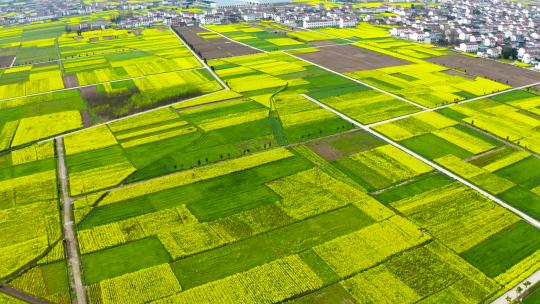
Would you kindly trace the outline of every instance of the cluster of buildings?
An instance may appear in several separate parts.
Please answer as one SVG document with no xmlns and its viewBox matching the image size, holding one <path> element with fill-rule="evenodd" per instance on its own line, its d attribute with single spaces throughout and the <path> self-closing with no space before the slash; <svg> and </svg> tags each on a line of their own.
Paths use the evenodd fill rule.
<svg viewBox="0 0 540 304">
<path fill-rule="evenodd" d="M 77 15 L 85 14 L 82 3 L 78 0 L 61 0 L 31 1 L 7 0 L 2 2 L 0 5 L 0 25 L 21 24 L 29 23 L 33 22 L 53 20 L 64 16 Z"/>
<path fill-rule="evenodd" d="M 357 26 L 360 20 L 354 10 L 343 7 L 325 10 L 324 8 L 315 7 L 299 3 L 297 4 L 287 4 L 255 6 L 233 6 L 219 7 L 213 10 L 213 14 L 203 16 L 200 20 L 201 24 L 216 23 L 221 23 L 232 20 L 245 21 L 272 20 L 289 26 L 309 28 L 335 27 L 344 28 Z"/>
<path fill-rule="evenodd" d="M 13 5 L 6 4 L 0 7 L 0 24 L 26 23 L 75 15 L 87 15 L 98 12 L 111 10 L 120 11 L 119 16 L 113 20 L 117 27 L 132 28 L 162 23 L 168 25 L 216 24 L 246 21 L 272 20 L 286 25 L 306 28 L 337 27 L 341 28 L 354 27 L 361 21 L 377 24 L 391 25 L 390 33 L 397 37 L 420 42 L 454 46 L 457 50 L 492 58 L 506 57 L 534 64 L 540 63 L 540 5 L 525 5 L 519 2 L 504 0 L 434 0 L 424 3 L 415 2 L 409 5 L 399 4 L 413 0 L 388 0 L 381 5 L 375 6 L 370 5 L 362 6 L 350 2 L 337 6 L 325 7 L 321 4 L 315 6 L 286 0 L 154 0 L 130 2 L 126 1 L 115 2 L 103 0 L 38 0 L 23 2 L 17 0 L 13 0 Z M 83 26 L 93 28 L 92 24 Z M 104 27 L 103 23 L 95 26 Z"/>
<path fill-rule="evenodd" d="M 411 9 L 389 8 L 394 15 L 385 19 L 385 24 L 397 26 L 389 31 L 396 37 L 422 42 L 450 45 L 461 51 L 491 58 L 498 58 L 502 57 L 519 60 L 525 63 L 537 64 L 540 60 L 540 5 L 526 5 L 516 2 L 497 0 L 454 0 L 434 5 L 428 5 Z"/>
</svg>

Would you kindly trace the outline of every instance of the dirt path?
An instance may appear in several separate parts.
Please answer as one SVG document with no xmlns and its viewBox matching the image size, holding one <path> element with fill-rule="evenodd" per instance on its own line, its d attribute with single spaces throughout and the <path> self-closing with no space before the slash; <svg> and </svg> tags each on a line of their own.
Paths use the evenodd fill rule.
<svg viewBox="0 0 540 304">
<path fill-rule="evenodd" d="M 505 148 L 505 146 L 504 145 L 499 147 L 493 148 L 490 150 L 483 152 L 479 154 L 474 155 L 470 157 L 463 159 L 463 161 L 468 162 L 473 161 L 477 159 L 491 154 L 499 151 Z"/>
<path fill-rule="evenodd" d="M 501 206 L 509 210 L 540 230 L 540 222 L 532 217 L 512 206 L 502 200 L 454 173 L 430 160 L 405 147 L 381 134 L 364 125 L 344 114 L 319 101 L 304 94 L 301 95 L 316 104 L 330 111 L 351 123 L 377 137 L 412 156 L 444 174 L 458 181 L 495 202 Z"/>
<path fill-rule="evenodd" d="M 540 155 L 537 153 L 533 151 L 516 144 L 503 138 L 497 136 L 482 129 L 476 127 L 472 125 L 464 123 L 460 123 L 460 124 L 479 132 L 487 136 L 496 140 L 504 143 L 509 146 L 510 146 L 515 149 L 523 151 L 529 153 L 535 157 L 540 159 Z"/>
<path fill-rule="evenodd" d="M 73 283 L 72 288 L 75 292 L 76 298 L 76 303 L 81 304 L 87 304 L 85 287 L 83 286 L 81 273 L 80 260 L 76 235 L 73 218 L 72 203 L 72 199 L 69 195 L 69 189 L 68 182 L 69 182 L 65 160 L 63 138 L 60 137 L 55 140 L 56 146 L 57 157 L 58 173 L 61 185 L 61 198 L 63 210 L 63 228 L 66 252 L 68 259 L 68 266 L 71 279 Z"/>
<path fill-rule="evenodd" d="M 7 286 L 0 286 L 0 291 L 5 293 L 15 298 L 20 299 L 27 302 L 37 304 L 49 304 L 50 302 L 44 300 L 33 296 L 23 292 L 17 289 Z"/>
</svg>

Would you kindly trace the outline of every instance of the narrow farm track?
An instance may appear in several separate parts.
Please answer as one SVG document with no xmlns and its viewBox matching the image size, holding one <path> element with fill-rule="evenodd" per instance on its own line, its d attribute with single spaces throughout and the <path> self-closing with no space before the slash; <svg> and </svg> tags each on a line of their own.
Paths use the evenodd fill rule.
<svg viewBox="0 0 540 304">
<path fill-rule="evenodd" d="M 465 162 L 469 162 L 483 157 L 497 152 L 504 149 L 506 145 L 502 145 L 504 146 L 497 147 L 487 151 L 477 154 L 467 158 L 463 159 Z"/>
<path fill-rule="evenodd" d="M 390 144 L 414 157 L 444 174 L 458 181 L 479 193 L 480 194 L 492 200 L 503 207 L 511 211 L 532 225 L 539 229 L 540 229 L 540 221 L 537 220 L 500 199 L 452 172 L 437 164 L 429 160 L 407 148 L 366 126 L 344 114 L 321 102 L 309 96 L 303 94 L 301 95 L 316 104 L 330 111 L 351 123 Z"/>
<path fill-rule="evenodd" d="M 34 304 L 49 304 L 50 302 L 44 300 L 28 294 L 17 289 L 7 286 L 0 286 L 0 291 L 5 293 L 15 298 L 20 299 L 26 302 Z"/>
<path fill-rule="evenodd" d="M 503 138 L 501 138 L 484 130 L 481 129 L 469 124 L 461 123 L 461 125 L 463 125 L 467 127 L 475 130 L 485 135 L 498 141 L 503 142 L 515 149 L 523 151 L 529 153 L 535 157 L 540 159 L 540 155 L 537 153 L 533 151 L 516 144 Z"/>
<path fill-rule="evenodd" d="M 12 68 L 15 62 L 17 57 L 15 55 L 9 67 L 5 67 L 1 69 L 7 69 Z"/>
<path fill-rule="evenodd" d="M 229 88 L 226 83 L 223 82 L 212 69 L 208 66 L 206 62 L 199 57 L 187 44 L 178 34 L 177 32 L 170 27 L 170 29 L 178 39 L 192 54 L 209 72 L 214 78 L 215 80 L 219 82 L 221 86 L 225 89 L 229 89 Z"/>
<path fill-rule="evenodd" d="M 64 67 L 61 60 L 60 61 L 61 57 L 60 49 L 58 39 L 57 37 L 55 40 L 55 46 L 57 57 L 58 59 L 54 61 L 57 61 L 60 68 L 61 74 L 62 75 L 64 75 L 65 72 Z"/>
<path fill-rule="evenodd" d="M 87 304 L 85 287 L 83 286 L 81 272 L 80 259 L 76 234 L 74 224 L 72 206 L 72 199 L 69 195 L 69 182 L 66 165 L 64 150 L 63 138 L 57 138 L 55 142 L 56 144 L 58 174 L 60 179 L 61 189 L 61 196 L 63 211 L 63 228 L 66 252 L 68 259 L 68 266 L 73 284 L 72 288 L 74 289 L 76 296 L 76 303 L 81 304 Z"/>
</svg>

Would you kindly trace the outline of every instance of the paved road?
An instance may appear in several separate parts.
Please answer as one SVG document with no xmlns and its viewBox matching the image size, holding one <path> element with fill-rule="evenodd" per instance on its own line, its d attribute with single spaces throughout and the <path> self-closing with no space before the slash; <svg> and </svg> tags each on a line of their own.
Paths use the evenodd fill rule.
<svg viewBox="0 0 540 304">
<path fill-rule="evenodd" d="M 28 294 L 21 291 L 17 289 L 7 286 L 0 286 L 0 291 L 12 296 L 18 299 L 20 299 L 29 303 L 38 304 L 48 304 L 51 303 L 47 301 Z"/>
<path fill-rule="evenodd" d="M 76 300 L 78 304 L 87 304 L 85 287 L 83 286 L 81 273 L 80 260 L 76 235 L 73 218 L 72 204 L 72 200 L 69 194 L 68 178 L 65 160 L 63 138 L 56 138 L 56 146 L 58 169 L 61 184 L 62 204 L 63 208 L 64 236 L 66 244 L 66 251 L 69 263 L 68 264 L 70 274 L 74 284 L 73 288 L 76 295 Z"/>
<path fill-rule="evenodd" d="M 172 28 L 173 27 L 169 27 L 170 29 L 176 36 L 179 40 L 192 54 L 209 72 L 215 79 L 215 80 L 219 82 L 221 86 L 225 89 L 230 89 L 227 85 L 227 84 L 223 82 L 213 70 L 208 66 L 206 62 L 199 57 L 187 44 Z"/>
<path fill-rule="evenodd" d="M 510 290 L 502 295 L 491 303 L 494 304 L 508 304 L 508 301 L 505 299 L 508 297 L 515 299 L 521 294 L 533 286 L 537 283 L 540 282 L 540 269 L 533 273 L 533 274 Z M 527 282 L 531 283 L 527 289 L 522 283 Z M 517 293 L 516 289 L 519 287 L 523 288 L 521 293 Z"/>
<path fill-rule="evenodd" d="M 379 133 L 364 125 L 344 114 L 315 99 L 303 94 L 302 94 L 305 98 L 334 113 L 349 122 L 390 144 L 399 149 L 407 153 L 437 170 L 471 188 L 486 197 L 490 199 L 519 216 L 526 221 L 540 230 L 540 222 L 491 194 L 461 177 L 439 165 L 427 159 Z"/>
</svg>

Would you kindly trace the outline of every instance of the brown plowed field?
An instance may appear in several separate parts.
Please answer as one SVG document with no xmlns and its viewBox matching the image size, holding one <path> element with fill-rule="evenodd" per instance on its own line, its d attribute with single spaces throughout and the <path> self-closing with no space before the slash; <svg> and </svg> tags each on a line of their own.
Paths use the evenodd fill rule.
<svg viewBox="0 0 540 304">
<path fill-rule="evenodd" d="M 297 55 L 302 58 L 338 72 L 353 72 L 363 70 L 368 70 L 401 65 L 412 64 L 410 62 L 373 51 L 351 45 L 339 45 L 320 48 L 319 52 L 300 54 Z"/>
<path fill-rule="evenodd" d="M 540 82 L 540 73 L 529 70 L 508 64 L 499 62 L 492 60 L 461 55 L 449 55 L 445 56 L 436 57 L 425 59 L 428 61 L 441 65 L 466 72 L 466 73 L 486 78 L 515 87 L 518 87 L 538 82 Z"/>
<path fill-rule="evenodd" d="M 191 45 L 194 51 L 199 54 L 204 59 L 214 59 L 238 56 L 259 53 L 259 51 L 231 41 L 222 37 L 206 39 L 198 35 L 198 33 L 206 32 L 210 32 L 200 27 L 192 26 L 173 27 L 173 29 L 190 45 Z"/>
</svg>

